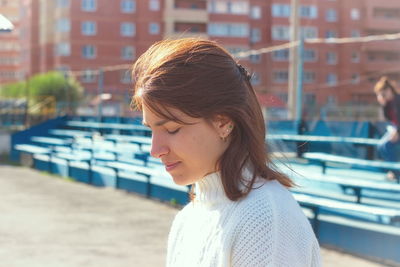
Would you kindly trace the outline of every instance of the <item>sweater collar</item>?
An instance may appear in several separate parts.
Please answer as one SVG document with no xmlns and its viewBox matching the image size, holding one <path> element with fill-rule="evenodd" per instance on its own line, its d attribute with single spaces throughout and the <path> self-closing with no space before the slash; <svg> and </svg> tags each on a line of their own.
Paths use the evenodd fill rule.
<svg viewBox="0 0 400 267">
<path fill-rule="evenodd" d="M 209 174 L 204 177 L 195 183 L 195 201 L 198 202 L 207 203 L 212 204 L 210 203 L 229 201 L 225 193 L 222 183 L 221 179 L 220 172 L 216 172 Z"/>
<path fill-rule="evenodd" d="M 215 172 L 205 176 L 201 179 L 195 183 L 195 201 L 207 204 L 214 204 L 220 202 L 227 202 L 232 201 L 226 196 L 222 181 L 220 172 Z M 245 181 L 250 181 L 252 177 L 252 173 L 249 168 L 245 168 L 242 173 Z M 245 187 L 243 184 L 239 187 L 244 191 Z"/>
</svg>

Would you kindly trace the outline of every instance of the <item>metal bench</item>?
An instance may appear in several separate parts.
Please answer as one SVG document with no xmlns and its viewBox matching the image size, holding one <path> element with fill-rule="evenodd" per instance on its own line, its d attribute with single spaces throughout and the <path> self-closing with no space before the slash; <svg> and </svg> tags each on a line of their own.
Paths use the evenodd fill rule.
<svg viewBox="0 0 400 267">
<path fill-rule="evenodd" d="M 374 167 L 379 169 L 394 170 L 400 170 L 400 163 L 394 162 L 387 162 L 370 160 L 360 159 L 353 158 L 349 157 L 334 155 L 323 153 L 319 153 L 307 152 L 309 153 L 304 153 L 303 157 L 308 160 L 317 164 L 321 165 L 322 169 L 322 173 L 326 173 L 327 164 L 328 162 L 345 164 L 350 166 L 367 167 Z M 400 181 L 400 177 L 396 177 L 398 184 Z"/>
<path fill-rule="evenodd" d="M 344 211 L 349 212 L 356 212 L 365 214 L 374 215 L 377 217 L 379 223 L 385 223 L 385 218 L 393 225 L 400 225 L 400 209 L 389 208 L 385 207 L 369 206 L 361 204 L 345 202 L 337 200 L 327 199 L 327 198 L 311 196 L 303 194 L 293 193 L 294 197 L 302 207 L 309 209 L 313 212 L 313 216 L 312 223 L 316 235 L 318 235 L 319 225 L 319 216 L 321 212 L 321 209 L 335 211 L 339 213 Z"/>
<path fill-rule="evenodd" d="M 331 183 L 339 185 L 342 189 L 344 193 L 347 188 L 352 189 L 356 198 L 356 203 L 361 203 L 362 193 L 363 190 L 373 190 L 385 192 L 390 193 L 400 193 L 400 185 L 391 183 L 381 182 L 370 181 L 358 179 L 348 179 L 336 177 L 328 177 L 326 176 L 317 178 L 310 176 L 300 178 L 306 180 L 311 180 L 326 183 Z"/>
<path fill-rule="evenodd" d="M 353 137 L 331 136 L 302 135 L 290 134 L 268 134 L 266 137 L 266 141 L 272 141 L 279 140 L 291 142 L 300 142 L 309 143 L 313 142 L 322 143 L 335 143 L 350 144 L 359 146 L 363 146 L 367 149 L 366 158 L 368 159 L 372 159 L 374 152 L 375 147 L 380 143 L 380 139 L 366 138 Z M 304 155 L 298 151 L 298 154 L 300 157 Z"/>
<path fill-rule="evenodd" d="M 16 144 L 13 149 L 19 153 L 17 158 L 14 160 L 18 160 L 22 165 L 32 167 L 33 165 L 33 155 L 38 154 L 44 154 L 48 155 L 52 153 L 52 150 L 49 148 L 47 148 L 35 145 L 29 144 Z"/>
</svg>

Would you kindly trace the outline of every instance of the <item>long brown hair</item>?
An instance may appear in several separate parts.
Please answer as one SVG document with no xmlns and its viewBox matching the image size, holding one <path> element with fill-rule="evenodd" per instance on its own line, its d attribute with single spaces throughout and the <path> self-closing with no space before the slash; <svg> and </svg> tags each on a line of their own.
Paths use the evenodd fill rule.
<svg viewBox="0 0 400 267">
<path fill-rule="evenodd" d="M 374 92 L 377 93 L 387 89 L 390 89 L 394 95 L 396 95 L 398 94 L 396 88 L 395 83 L 388 78 L 387 76 L 384 76 L 379 79 L 379 81 L 375 84 L 374 88 Z"/>
<path fill-rule="evenodd" d="M 288 177 L 275 170 L 267 152 L 265 141 L 266 130 L 263 115 L 254 90 L 248 76 L 244 70 L 223 47 L 212 41 L 194 38 L 186 38 L 175 40 L 164 40 L 156 43 L 140 56 L 133 67 L 132 75 L 135 83 L 132 105 L 141 111 L 144 104 L 162 117 L 176 121 L 180 121 L 162 107 L 170 107 L 175 108 L 194 118 L 203 118 L 209 121 L 217 115 L 224 115 L 233 121 L 234 127 L 231 134 L 229 146 L 218 161 L 223 187 L 228 198 L 235 201 L 249 193 L 257 176 L 269 180 L 277 180 L 285 186 L 290 187 L 294 184 Z M 252 168 L 254 173 L 250 183 L 243 180 L 242 172 L 249 164 Z M 241 185 L 246 185 L 246 189 L 242 192 Z"/>
</svg>

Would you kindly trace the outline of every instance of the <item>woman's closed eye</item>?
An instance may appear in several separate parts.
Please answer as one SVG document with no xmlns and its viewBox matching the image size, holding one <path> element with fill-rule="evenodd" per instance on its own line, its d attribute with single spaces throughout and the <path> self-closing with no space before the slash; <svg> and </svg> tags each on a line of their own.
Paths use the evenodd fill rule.
<svg viewBox="0 0 400 267">
<path fill-rule="evenodd" d="M 174 130 L 169 130 L 167 129 L 168 134 L 174 134 L 178 133 L 181 128 L 178 128 Z"/>
</svg>

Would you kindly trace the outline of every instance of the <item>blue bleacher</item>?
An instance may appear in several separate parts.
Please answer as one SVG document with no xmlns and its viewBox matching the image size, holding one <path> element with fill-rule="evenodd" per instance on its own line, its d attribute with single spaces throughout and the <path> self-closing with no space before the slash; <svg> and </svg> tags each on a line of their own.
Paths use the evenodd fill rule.
<svg viewBox="0 0 400 267">
<path fill-rule="evenodd" d="M 103 117 L 100 125 L 98 117 L 63 117 L 49 121 L 13 135 L 11 157 L 14 161 L 27 162 L 36 169 L 56 174 L 63 177 L 70 177 L 80 182 L 102 187 L 111 187 L 162 201 L 183 205 L 189 201 L 189 187 L 176 185 L 166 172 L 160 160 L 149 156 L 151 141 L 148 131 L 134 130 L 132 125 L 141 125 L 141 118 Z M 400 208 L 400 197 L 397 191 L 390 190 L 390 186 L 393 182 L 385 181 L 383 173 L 364 168 L 353 169 L 342 166 L 330 166 L 326 173 L 322 175 L 320 167 L 302 159 L 293 161 L 292 171 L 277 161 L 278 167 L 294 179 L 298 186 L 292 189 L 313 225 L 321 244 L 335 246 L 353 253 L 389 259 L 400 263 L 400 255 L 396 253 L 389 253 L 378 247 L 373 252 L 367 251 L 363 244 L 368 242 L 370 236 L 391 242 L 400 242 L 400 224 L 399 220 Z M 308 123 L 308 135 L 358 137 L 370 138 L 378 136 L 371 134 L 371 124 L 366 122 L 329 122 L 315 121 Z M 270 121 L 268 133 L 277 134 L 297 134 L 294 121 Z M 323 145 L 315 143 L 309 148 L 333 154 L 343 150 L 343 144 L 328 143 Z M 350 245 L 338 239 L 338 235 L 349 240 L 345 235 L 359 238 Z M 363 157 L 358 148 L 354 148 L 351 152 L 354 157 Z M 351 185 L 352 180 L 355 185 L 366 185 L 358 192 Z M 373 183 L 386 184 L 381 189 L 373 188 Z"/>
</svg>

